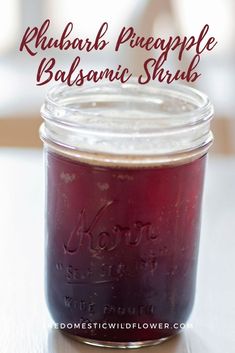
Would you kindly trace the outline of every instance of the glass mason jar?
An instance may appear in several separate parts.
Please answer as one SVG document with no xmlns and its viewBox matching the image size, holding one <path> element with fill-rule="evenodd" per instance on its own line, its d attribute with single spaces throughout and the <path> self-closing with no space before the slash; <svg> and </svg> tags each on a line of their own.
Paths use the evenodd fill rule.
<svg viewBox="0 0 235 353">
<path fill-rule="evenodd" d="M 193 307 L 199 241 L 201 205 L 206 155 L 213 138 L 209 125 L 214 111 L 207 97 L 194 89 L 180 85 L 164 87 L 156 84 L 141 86 L 132 82 L 124 84 L 105 84 L 84 88 L 57 86 L 50 90 L 41 111 L 44 122 L 40 131 L 45 149 L 46 177 L 46 293 L 49 310 L 57 326 L 81 341 L 95 345 L 121 347 L 138 347 L 157 343 L 177 333 L 188 318 Z"/>
</svg>

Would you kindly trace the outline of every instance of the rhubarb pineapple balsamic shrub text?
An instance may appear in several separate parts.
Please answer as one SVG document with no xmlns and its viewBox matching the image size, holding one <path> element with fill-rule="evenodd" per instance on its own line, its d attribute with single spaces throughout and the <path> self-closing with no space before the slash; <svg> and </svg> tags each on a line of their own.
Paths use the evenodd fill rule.
<svg viewBox="0 0 235 353">
<path fill-rule="evenodd" d="M 110 87 L 105 85 L 80 89 L 58 86 L 49 91 L 42 109 L 44 123 L 41 128 L 41 136 L 45 145 L 45 156 L 47 175 L 46 210 L 46 294 L 48 306 L 54 321 L 65 325 L 65 331 L 85 342 L 106 346 L 127 347 L 155 344 L 178 332 L 180 328 L 174 323 L 186 323 L 193 306 L 199 241 L 201 206 L 206 154 L 212 140 L 210 125 L 213 109 L 206 96 L 191 88 L 182 86 L 169 87 L 141 86 L 134 83 L 116 84 Z M 151 329 L 151 324 L 163 323 L 163 328 Z M 127 323 L 133 325 L 127 330 L 122 329 Z M 110 323 L 115 323 L 115 329 L 108 329 Z"/>
<path fill-rule="evenodd" d="M 120 50 L 128 48 L 133 49 L 137 48 L 150 53 L 149 58 L 143 62 L 143 72 L 137 78 L 138 84 L 146 84 L 153 80 L 161 82 L 171 83 L 180 80 L 191 82 L 196 81 L 201 75 L 198 70 L 198 66 L 201 59 L 201 55 L 205 52 L 212 51 L 217 44 L 215 37 L 208 37 L 209 25 L 205 24 L 197 36 L 171 36 L 167 39 L 159 37 L 146 37 L 137 33 L 133 27 L 123 27 L 118 34 L 114 43 L 110 43 L 107 39 L 109 26 L 106 21 L 101 25 L 94 39 L 77 37 L 73 35 L 74 29 L 74 24 L 70 21 L 65 27 L 60 38 L 52 38 L 49 33 L 51 21 L 48 19 L 39 27 L 28 27 L 24 34 L 19 47 L 20 51 L 26 51 L 30 56 L 34 56 L 41 52 L 52 50 L 58 50 L 63 51 L 70 50 L 76 53 L 68 70 L 61 70 L 58 66 L 57 61 L 55 57 L 44 57 L 39 64 L 36 77 L 37 85 L 41 86 L 46 84 L 52 80 L 64 83 L 70 86 L 81 86 L 86 82 L 91 82 L 96 83 L 105 79 L 111 82 L 116 81 L 124 83 L 130 80 L 133 76 L 131 68 L 119 64 L 114 68 L 105 68 L 99 71 L 95 69 L 85 70 L 81 61 L 81 57 L 77 53 L 90 53 L 91 56 L 96 51 L 96 56 L 101 51 L 112 49 L 115 56 Z M 167 68 L 168 60 L 172 52 L 175 52 L 179 64 L 185 56 L 191 57 L 189 65 L 182 70 L 178 69 L 173 72 Z"/>
</svg>

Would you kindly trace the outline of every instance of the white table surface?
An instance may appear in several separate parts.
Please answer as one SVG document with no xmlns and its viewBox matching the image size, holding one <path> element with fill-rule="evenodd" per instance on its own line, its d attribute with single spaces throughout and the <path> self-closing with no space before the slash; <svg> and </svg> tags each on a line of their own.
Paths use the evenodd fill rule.
<svg viewBox="0 0 235 353">
<path fill-rule="evenodd" d="M 0 149 L 0 260 L 0 353 L 52 353 L 103 352 L 103 348 L 95 348 L 78 343 L 64 336 L 58 331 L 51 328 L 52 323 L 46 308 L 43 291 L 43 176 L 42 155 L 41 151 L 33 150 Z M 235 158 L 214 158 L 209 159 L 204 198 L 203 215 L 196 300 L 192 316 L 189 321 L 194 327 L 187 330 L 181 335 L 159 346 L 141 349 L 141 352 L 182 353 L 235 353 Z M 114 350 L 106 349 L 105 352 L 114 352 Z"/>
</svg>

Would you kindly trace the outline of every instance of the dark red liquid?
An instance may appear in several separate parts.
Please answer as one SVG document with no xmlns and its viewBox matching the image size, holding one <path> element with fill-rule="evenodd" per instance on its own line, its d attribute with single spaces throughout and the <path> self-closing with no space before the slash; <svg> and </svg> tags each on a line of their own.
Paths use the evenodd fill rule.
<svg viewBox="0 0 235 353">
<path fill-rule="evenodd" d="M 190 314 L 194 299 L 195 283 L 200 225 L 200 213 L 205 161 L 205 156 L 190 163 L 178 166 L 128 169 L 113 167 L 100 167 L 80 163 L 47 151 L 48 178 L 47 183 L 48 192 L 47 201 L 47 251 L 46 260 L 47 270 L 47 295 L 48 305 L 55 323 L 80 323 L 84 322 L 109 323 L 168 323 L 170 328 L 160 329 L 85 329 L 70 329 L 70 333 L 96 340 L 113 341 L 130 341 L 153 340 L 168 336 L 177 332 L 177 328 L 173 328 L 173 323 L 184 323 Z"/>
</svg>

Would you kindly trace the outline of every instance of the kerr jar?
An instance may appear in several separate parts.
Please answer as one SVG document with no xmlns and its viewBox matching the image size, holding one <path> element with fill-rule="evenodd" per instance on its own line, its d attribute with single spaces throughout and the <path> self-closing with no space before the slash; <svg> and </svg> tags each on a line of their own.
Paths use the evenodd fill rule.
<svg viewBox="0 0 235 353">
<path fill-rule="evenodd" d="M 58 86 L 50 90 L 41 111 L 44 122 L 41 128 L 41 136 L 45 146 L 46 184 L 46 294 L 49 309 L 57 327 L 81 341 L 95 345 L 121 347 L 137 347 L 158 343 L 178 332 L 190 315 L 194 300 L 200 226 L 202 193 L 207 150 L 213 142 L 209 124 L 213 113 L 212 105 L 204 94 L 185 86 L 138 85 L 132 82 L 125 84 L 98 85 L 84 88 Z"/>
</svg>

